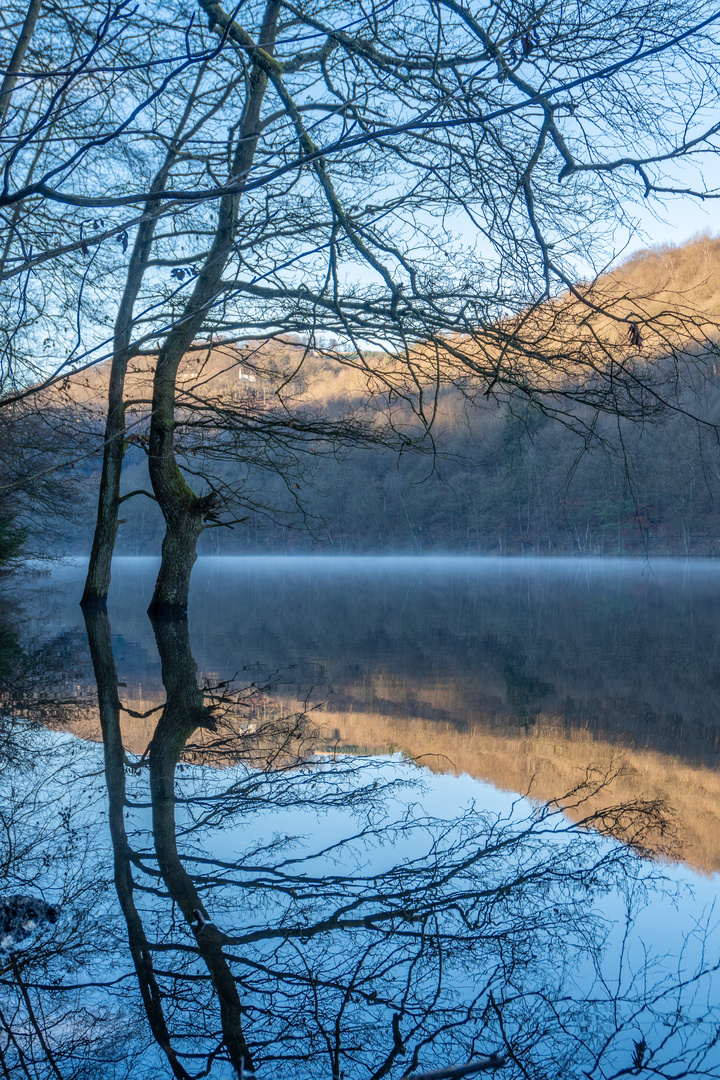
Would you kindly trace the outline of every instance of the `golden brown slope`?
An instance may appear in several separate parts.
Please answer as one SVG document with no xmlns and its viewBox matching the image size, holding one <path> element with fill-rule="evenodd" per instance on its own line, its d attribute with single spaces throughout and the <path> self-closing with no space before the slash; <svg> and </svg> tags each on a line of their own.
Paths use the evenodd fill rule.
<svg viewBox="0 0 720 1080">
<path fill-rule="evenodd" d="M 290 339 L 244 341 L 210 346 L 200 343 L 186 356 L 178 380 L 179 398 L 235 399 L 253 389 L 278 404 L 333 409 L 389 387 L 415 395 L 419 383 L 431 387 L 477 375 L 481 392 L 491 383 L 498 391 L 531 388 L 550 395 L 567 385 L 589 389 L 614 364 L 619 376 L 642 377 L 661 356 L 687 356 L 720 336 L 720 239 L 701 234 L 680 246 L 665 245 L 641 251 L 593 282 L 582 282 L 555 300 L 530 306 L 522 315 L 473 334 L 452 333 L 412 352 L 410 371 L 402 359 L 376 354 L 364 359 L 331 350 L 320 352 Z M 66 377 L 58 386 L 66 401 L 91 411 L 102 410 L 109 376 L 108 360 L 87 371 Z M 136 357 L 130 364 L 125 395 L 132 400 L 149 404 L 154 356 L 150 353 Z"/>
</svg>

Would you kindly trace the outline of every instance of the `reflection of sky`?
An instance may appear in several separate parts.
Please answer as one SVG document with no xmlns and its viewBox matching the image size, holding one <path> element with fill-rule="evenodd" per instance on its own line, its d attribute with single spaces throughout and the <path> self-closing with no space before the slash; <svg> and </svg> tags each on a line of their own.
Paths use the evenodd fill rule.
<svg viewBox="0 0 720 1080">
<path fill-rule="evenodd" d="M 337 676 L 351 663 L 395 671 L 399 684 L 447 668 L 459 675 L 480 661 L 487 627 L 502 635 L 506 617 L 526 628 L 539 679 L 558 680 L 560 660 L 569 671 L 589 669 L 600 690 L 623 659 L 637 670 L 660 659 L 671 685 L 687 690 L 690 668 L 685 658 L 708 654 L 717 638 L 718 564 L 597 560 L 226 558 L 201 560 L 194 578 L 190 623 L 195 657 L 201 667 L 235 667 L 242 652 L 267 661 L 324 660 Z M 644 864 L 628 887 L 634 900 L 634 924 L 625 939 L 626 890 L 614 887 L 581 897 L 588 930 L 600 919 L 599 935 L 606 934 L 603 959 L 597 969 L 580 936 L 551 962 L 550 974 L 573 1000 L 596 997 L 604 1009 L 615 986 L 621 987 L 629 1017 L 643 987 L 636 979 L 646 964 L 648 982 L 662 992 L 655 1016 L 640 1006 L 609 1057 L 626 1065 L 638 1035 L 655 1040 L 676 1000 L 671 995 L 679 977 L 693 977 L 702 961 L 711 968 L 720 953 L 720 938 L 711 909 L 717 893 L 718 877 L 700 877 L 684 867 Z M 435 816 L 451 823 L 466 808 L 519 820 L 532 811 L 532 804 L 466 775 L 439 775 L 390 759 L 375 761 L 376 777 L 407 776 L 412 783 L 391 793 L 385 814 L 379 803 L 355 816 L 341 805 L 324 812 L 292 805 L 243 812 L 241 800 L 229 817 L 218 810 L 214 824 L 179 835 L 180 852 L 190 867 L 194 856 L 242 861 L 243 853 L 278 836 L 284 847 L 256 861 L 283 858 L 291 871 L 322 876 L 345 870 L 369 877 L 426 857 L 431 847 L 432 827 L 390 832 L 382 843 L 359 838 L 343 852 L 318 857 L 317 851 L 357 833 L 370 816 L 376 825 Z M 52 849 L 51 863 L 37 879 L 47 898 L 61 901 L 74 880 L 109 881 L 110 855 L 103 808 L 102 752 L 99 747 L 37 731 L 35 739 L 44 745 L 41 797 L 25 825 L 40 837 L 32 856 L 41 867 L 44 851 Z M 139 668 L 144 678 L 158 668 L 151 627 L 144 614 L 157 564 L 154 560 L 118 560 L 109 604 L 122 681 Z M 81 617 L 77 602 L 84 566 L 55 570 L 52 578 L 27 582 L 31 612 L 25 631 L 53 635 L 80 631 Z M 285 900 L 270 896 L 253 908 L 226 882 L 206 892 L 208 909 L 220 928 L 233 933 L 279 915 Z M 70 843 L 58 849 L 52 829 L 38 828 L 37 815 L 52 818 L 57 791 L 89 828 L 83 863 Z M 706 973 L 681 994 L 682 1011 L 691 1021 L 689 1038 L 705 1038 L 707 1007 L 720 1007 L 720 994 L 713 973 Z M 149 854 L 153 846 L 146 775 L 127 776 L 132 806 L 126 821 L 133 844 Z M 178 794 L 204 798 L 209 813 L 234 774 L 184 765 L 178 773 Z M 106 918 L 116 941 L 122 943 L 123 928 L 110 890 L 85 915 L 91 926 Z M 449 989 L 459 998 L 476 988 L 477 971 L 456 958 L 446 967 Z M 323 946 L 319 939 L 304 950 L 327 970 L 345 957 L 337 938 Z M 536 850 L 546 859 L 561 854 L 562 840 L 549 830 Z M 168 916 L 162 898 L 145 897 L 142 904 L 160 928 Z M 584 833 L 582 850 L 614 852 L 615 843 Z M 676 669 L 663 657 L 662 630 L 669 630 Z M 86 956 L 80 983 L 103 965 Z M 119 974 L 132 969 L 120 950 L 111 963 Z M 22 799 L 22 785 L 38 782 L 37 772 L 21 779 L 12 797 Z M 625 641 L 644 644 L 642 653 L 625 656 Z M 529 894 L 529 908 L 543 904 L 546 894 Z M 608 635 L 596 633 L 600 615 L 608 620 Z M 177 927 L 178 942 L 190 940 L 187 927 Z M 580 646 L 583 634 L 593 651 L 589 659 Z M 181 826 L 189 821 L 182 803 L 177 806 Z M 548 656 L 555 657 L 556 669 L 543 672 Z M 275 946 L 259 942 L 256 956 Z M 668 1045 L 675 1051 L 687 1028 Z M 314 918 L 327 901 L 319 894 Z M 549 938 L 540 938 L 539 951 L 547 950 Z M 491 877 L 499 873 L 497 865 L 484 871 Z M 692 933 L 709 921 L 708 933 Z M 75 901 L 65 901 L 66 919 Z M 514 630 L 509 639 L 520 655 Z M 526 979 L 538 979 L 536 966 Z"/>
<path fill-rule="evenodd" d="M 695 1036 L 698 1046 L 708 1035 L 708 1007 L 720 1008 L 720 975 L 712 970 L 698 978 L 698 972 L 715 966 L 720 950 L 720 927 L 714 910 L 719 877 L 701 878 L 687 869 L 647 864 L 640 868 L 637 881 L 592 897 L 585 916 L 589 927 L 595 917 L 601 921 L 604 943 L 598 967 L 578 942 L 571 946 L 570 959 L 557 957 L 557 973 L 567 964 L 562 992 L 586 996 L 601 1003 L 614 993 L 624 1000 L 618 1012 L 626 1025 L 608 1055 L 606 1065 L 617 1066 L 631 1057 L 635 1040 L 643 1036 L 653 1050 L 664 1044 L 656 1062 L 683 1061 Z M 387 819 L 403 820 L 408 809 L 418 818 L 461 819 L 469 806 L 498 819 L 523 823 L 533 812 L 533 804 L 467 776 L 443 776 L 409 768 L 409 788 L 397 790 L 387 802 Z M 357 831 L 358 822 L 349 814 L 336 809 L 327 814 L 312 812 L 272 812 L 242 824 L 237 835 L 231 829 L 216 833 L 204 853 L 231 860 L 246 846 L 265 843 L 272 834 L 302 836 L 297 850 L 290 846 L 285 855 L 292 865 L 294 849 L 301 860 L 309 852 L 337 844 Z M 331 856 L 297 863 L 296 868 L 311 875 L 351 872 L 353 855 L 361 875 L 381 874 L 396 866 L 430 859 L 430 830 L 422 829 L 405 835 L 392 845 L 353 843 L 344 857 L 336 849 Z M 456 995 L 469 1001 L 477 990 L 472 971 L 448 963 L 447 972 Z M 676 1007 L 697 1024 L 697 1031 L 669 1035 L 664 1020 Z M 550 821 L 544 841 L 549 861 L 554 847 L 562 853 L 564 818 Z M 402 779 L 408 768 L 397 759 L 385 762 L 385 779 Z M 656 1008 L 648 1009 L 639 1003 L 650 987 Z M 588 836 L 588 844 L 611 849 L 615 843 Z M 672 987 L 683 981 L 688 985 L 676 995 Z M 720 1051 L 715 1062 L 712 1053 L 707 1065 L 720 1065 Z"/>
<path fill-rule="evenodd" d="M 289 840 L 282 852 L 252 857 L 250 861 L 265 866 L 282 860 L 284 871 L 317 876 L 356 872 L 369 877 L 429 857 L 431 828 L 405 833 L 395 842 L 374 843 L 372 839 L 352 843 L 346 852 L 301 860 L 358 832 L 370 815 L 378 827 L 410 817 L 460 820 L 467 807 L 520 824 L 534 810 L 532 805 L 466 776 L 438 776 L 392 758 L 370 762 L 372 781 L 410 781 L 391 792 L 384 811 L 379 803 L 355 815 L 339 807 L 325 813 L 299 807 L 248 814 L 240 809 L 212 826 L 197 827 L 198 805 L 208 804 L 244 772 L 216 772 L 192 765 L 178 774 L 178 796 L 197 801 L 194 810 L 178 804 L 180 855 L 191 869 L 194 853 L 242 865 L 243 853 L 268 844 L 276 835 Z M 651 988 L 670 988 L 679 977 L 692 978 L 703 964 L 712 968 L 720 952 L 720 935 L 711 909 L 719 879 L 700 878 L 686 869 L 644 865 L 629 889 L 611 889 L 578 901 L 589 928 L 596 914 L 604 920 L 607 934 L 601 964 L 595 970 L 576 942 L 568 957 L 548 957 L 547 982 L 567 994 L 588 995 L 602 1004 L 618 985 L 626 999 L 620 1010 L 627 1025 L 606 1064 L 625 1064 L 640 1033 L 652 1048 L 664 1037 L 662 1017 L 678 1006 L 687 1018 L 698 1017 L 697 1038 L 707 1035 L 700 1022 L 710 1008 L 720 1008 L 720 993 L 714 974 L 705 975 L 676 998 L 671 994 L 662 999 L 658 1017 L 641 1008 L 633 1018 L 633 999 Z M 112 859 L 105 817 L 101 748 L 65 736 L 35 732 L 33 751 L 44 764 L 44 780 L 26 829 L 35 828 L 38 840 L 32 857 L 40 866 L 46 849 L 52 849 L 51 861 L 36 881 L 42 892 L 55 901 L 66 901 L 60 931 L 77 916 L 94 932 L 102 928 L 106 951 L 101 958 L 86 954 L 71 975 L 75 985 L 132 970 L 124 950 L 122 925 L 111 891 L 90 899 L 95 906 L 76 913 L 63 894 L 76 881 L 108 881 Z M 252 925 L 263 927 L 281 913 L 286 897 L 245 908 L 237 886 L 218 884 L 202 898 L 222 930 L 232 932 Z M 152 851 L 150 807 L 131 804 L 147 801 L 146 777 L 129 778 L 131 807 L 125 821 L 134 848 Z M 456 958 L 446 964 L 447 991 L 459 999 L 474 994 L 485 977 L 472 961 Z M 59 847 L 52 826 L 59 802 L 74 807 L 74 824 L 87 830 L 88 842 Z M 328 971 L 341 962 L 352 939 L 336 935 L 302 948 Z M 11 799 L 23 802 L 23 788 L 35 792 L 39 777 L 32 771 L 12 777 L 7 769 L 0 784 L 7 809 Z M 142 900 L 146 921 L 159 931 L 170 914 L 166 898 L 147 896 Z M 538 850 L 550 862 L 555 847 L 560 855 L 564 839 L 552 832 L 565 824 L 561 818 L 550 824 Z M 244 956 L 274 956 L 275 942 L 242 949 Z M 584 833 L 589 850 L 610 851 L 615 843 Z M 627 933 L 624 918 L 628 894 L 633 899 L 634 923 Z M 665 1058 L 682 1050 L 679 1036 L 665 1046 Z M 531 907 L 553 901 L 552 892 L 529 898 Z M 709 931 L 687 941 L 688 933 L 709 921 Z M 323 913 L 321 886 L 312 913 L 316 919 Z M 179 941 L 193 940 L 180 919 Z M 401 967 L 391 973 L 401 985 L 405 968 Z M 488 881 L 499 873 L 497 864 L 489 869 Z M 97 987 L 90 992 L 95 1004 L 101 996 Z M 190 833 L 183 834 L 183 823 L 191 824 Z M 328 785 L 333 786 L 332 771 L 327 770 Z M 541 959 L 547 943 L 540 940 Z"/>
</svg>

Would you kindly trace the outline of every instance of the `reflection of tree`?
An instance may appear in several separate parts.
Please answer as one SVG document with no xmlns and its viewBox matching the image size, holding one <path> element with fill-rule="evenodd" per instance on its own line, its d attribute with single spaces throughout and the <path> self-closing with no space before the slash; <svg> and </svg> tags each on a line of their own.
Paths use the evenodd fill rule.
<svg viewBox="0 0 720 1080">
<path fill-rule="evenodd" d="M 86 623 L 97 684 L 99 709 L 102 729 L 105 772 L 108 797 L 108 817 L 113 853 L 113 876 L 118 898 L 127 927 L 128 943 L 148 1021 L 154 1038 L 165 1054 L 175 1076 L 185 1080 L 189 1075 L 178 1059 L 170 1041 L 161 1000 L 161 992 L 153 969 L 152 954 L 134 898 L 133 863 L 137 861 L 130 847 L 125 829 L 124 816 L 127 800 L 125 774 L 126 759 L 123 747 L 120 723 L 121 706 L 118 694 L 118 681 L 111 643 L 110 625 L 106 612 L 86 613 Z"/>
<path fill-rule="evenodd" d="M 0 956 L 0 1078 L 40 1079 L 177 1077 L 229 1076 L 231 1067 L 254 1065 L 260 1076 L 378 1078 L 432 1070 L 497 1051 L 509 1056 L 503 1077 L 603 1079 L 636 1069 L 639 1051 L 656 1076 L 720 1076 L 713 1054 L 718 1012 L 699 998 L 712 990 L 702 954 L 672 969 L 633 955 L 632 930 L 612 929 L 612 911 L 632 910 L 654 884 L 639 856 L 663 822 L 660 807 L 642 802 L 587 815 L 575 826 L 552 804 L 526 816 L 520 805 L 504 816 L 473 807 L 459 816 L 417 789 L 422 775 L 404 762 L 319 757 L 307 717 L 263 720 L 255 688 L 198 687 L 186 621 L 155 623 L 167 697 L 149 747 L 140 760 L 128 758 L 122 741 L 122 706 L 106 613 L 87 618 L 102 721 L 103 760 L 97 748 L 16 720 L 17 755 L 0 774 L 3 892 L 40 896 L 61 906 L 61 916 L 24 950 Z M 596 786 L 591 776 L 569 797 L 579 811 Z"/>
<path fill-rule="evenodd" d="M 106 614 L 88 618 L 101 709 L 116 883 L 144 1005 L 153 1035 L 177 1076 L 202 1075 L 218 1059 L 268 1074 L 383 1076 L 446 1064 L 500 1048 L 509 1054 L 513 1075 L 539 1078 L 557 1076 L 604 1075 L 605 1067 L 631 1068 L 633 1050 L 623 1026 L 641 1016 L 650 1024 L 649 998 L 623 1001 L 599 980 L 605 927 L 594 904 L 617 889 L 635 890 L 645 873 L 633 849 L 643 851 L 663 819 L 658 805 L 641 802 L 587 816 L 578 827 L 551 805 L 523 820 L 515 813 L 505 820 L 472 807 L 459 820 L 424 813 L 407 790 L 407 770 L 388 762 L 326 761 L 311 755 L 304 723 L 254 728 L 235 722 L 243 697 L 224 686 L 207 695 L 199 688 L 185 620 L 154 623 L 168 698 L 143 761 L 129 764 L 121 746 L 119 697 Z M 330 808 L 342 819 L 323 839 L 314 816 Z M 142 817 L 147 803 L 146 768 L 149 776 L 152 838 Z M 572 795 L 580 806 L 595 785 L 589 780 Z M 315 846 L 293 834 L 311 829 L 320 837 Z M 608 838 L 620 831 L 629 842 L 623 847 Z M 126 792 L 126 768 L 138 777 Z M 212 769 L 220 755 L 233 766 Z M 654 1006 L 661 1014 L 666 985 Z M 677 1032 L 687 1021 L 674 1018 Z"/>
<path fill-rule="evenodd" d="M 233 1066 L 239 1073 L 243 1068 L 254 1071 L 252 1057 L 243 1033 L 241 1004 L 237 986 L 224 952 L 222 935 L 209 919 L 193 879 L 182 864 L 177 847 L 175 811 L 175 770 L 187 741 L 198 727 L 213 727 L 212 718 L 204 703 L 203 693 L 197 685 L 195 665 L 190 652 L 187 620 L 165 621 L 159 620 L 155 627 L 167 700 L 149 748 L 149 760 L 153 834 L 159 867 L 170 897 L 178 906 L 188 923 L 194 923 L 198 951 L 207 968 L 219 1003 L 223 1044 Z"/>
</svg>

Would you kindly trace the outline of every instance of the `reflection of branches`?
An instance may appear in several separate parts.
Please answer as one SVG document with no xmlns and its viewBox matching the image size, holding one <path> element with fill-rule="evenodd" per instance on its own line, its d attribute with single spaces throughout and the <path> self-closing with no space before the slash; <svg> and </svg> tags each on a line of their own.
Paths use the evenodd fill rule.
<svg viewBox="0 0 720 1080">
<path fill-rule="evenodd" d="M 44 1055 L 58 1080 L 64 1080 L 51 1049 L 45 1040 L 42 1029 L 35 1014 L 28 991 L 23 982 L 18 964 L 15 957 L 11 955 L 10 960 L 11 968 L 15 979 L 20 989 L 23 1000 L 27 1009 L 27 1013 Z"/>
<path fill-rule="evenodd" d="M 14 720 L 13 754 L 0 769 L 0 861 L 4 888 L 11 894 L 49 898 L 62 911 L 57 921 L 40 925 L 17 942 L 3 942 L 0 952 L 0 1053 L 4 1077 L 22 1075 L 35 1080 L 75 1080 L 112 1074 L 120 1080 L 133 1074 L 142 1042 L 128 1026 L 127 996 L 122 977 L 112 968 L 116 936 L 107 917 L 107 882 L 100 868 L 106 846 L 98 843 L 97 785 L 88 784 L 88 762 L 77 740 L 49 734 L 26 720 Z"/>
<path fill-rule="evenodd" d="M 657 874 L 636 855 L 665 822 L 658 804 L 641 802 L 596 815 L 589 808 L 604 779 L 590 775 L 564 800 L 534 808 L 520 799 L 501 814 L 473 805 L 456 814 L 413 765 L 390 759 L 333 758 L 319 753 L 308 716 L 277 718 L 260 704 L 261 690 L 216 681 L 207 692 L 197 685 L 186 622 L 155 622 L 167 699 L 146 755 L 147 769 L 130 768 L 122 741 L 120 701 L 106 613 L 87 617 L 103 730 L 103 750 L 16 720 L 16 757 L 0 771 L 0 853 L 9 890 L 45 897 L 62 907 L 61 919 L 0 964 L 0 1074 L 58 1080 L 50 1055 L 65 1080 L 102 1075 L 145 1077 L 169 1069 L 178 1078 L 200 1077 L 239 1060 L 240 1072 L 253 1063 L 258 1075 L 377 1077 L 443 1080 L 501 1067 L 508 1080 L 618 1076 L 631 1070 L 644 1040 L 643 1063 L 661 1077 L 680 1076 L 696 1060 L 696 1075 L 720 1076 L 716 1062 L 717 1012 L 707 1001 L 715 963 L 702 953 L 713 927 L 699 924 L 670 968 L 641 949 L 632 921 L 657 885 Z M 100 801 L 108 807 L 108 836 L 101 824 Z M 615 841 L 618 821 L 629 844 Z"/>
<path fill-rule="evenodd" d="M 506 1057 L 499 1054 L 494 1054 L 489 1057 L 472 1060 L 465 1065 L 452 1068 L 437 1070 L 421 1074 L 412 1074 L 412 1080 L 454 1080 L 480 1072 L 502 1068 L 506 1063 Z"/>
<path fill-rule="evenodd" d="M 12 623 L 0 622 L 0 763 L 4 760 L 17 763 L 24 758 L 23 732 L 12 718 L 22 717 L 31 722 L 61 726 L 80 723 L 95 705 L 89 694 L 81 688 L 86 672 L 87 663 L 82 655 L 83 644 L 70 632 L 30 646 L 22 646 Z"/>
<path fill-rule="evenodd" d="M 277 746 L 269 718 L 257 727 L 241 722 L 243 695 L 220 683 L 205 694 L 198 688 L 185 620 L 154 622 L 168 698 L 148 751 L 152 838 L 137 813 L 149 804 L 142 786 L 123 796 L 131 818 L 112 842 L 138 876 L 133 888 L 166 1026 L 183 1068 L 204 1071 L 219 1056 L 265 1071 L 279 1064 L 301 1076 L 315 1075 L 325 1059 L 333 1075 L 370 1071 L 371 1076 L 426 1074 L 430 1065 L 463 1057 L 471 1064 L 430 1072 L 448 1078 L 507 1065 L 516 1076 L 575 1076 L 580 1039 L 585 1063 L 623 1060 L 616 1042 L 628 1025 L 629 1000 L 605 986 L 605 995 L 594 993 L 592 1021 L 575 973 L 587 957 L 600 970 L 609 927 L 594 908 L 594 898 L 650 887 L 635 853 L 664 822 L 659 805 L 646 802 L 596 815 L 581 809 L 602 782 L 590 777 L 562 803 L 547 805 L 524 819 L 518 804 L 506 818 L 471 807 L 458 818 L 428 814 L 413 800 L 418 775 L 395 763 L 318 756 L 306 717 L 276 723 Z M 93 647 L 99 686 L 106 684 L 107 708 L 119 709 L 107 627 L 104 650 Z M 317 832 L 317 817 L 331 810 L 339 822 L 317 843 L 296 834 Z M 621 821 L 628 845 L 608 839 Z M 575 808 L 583 822 L 572 825 L 562 810 Z M 221 759 L 231 764 L 223 772 L 206 766 Z M 507 1052 L 487 1057 L 487 1047 L 504 1046 Z M 660 1012 L 667 1002 L 667 987 L 659 993 Z"/>
</svg>

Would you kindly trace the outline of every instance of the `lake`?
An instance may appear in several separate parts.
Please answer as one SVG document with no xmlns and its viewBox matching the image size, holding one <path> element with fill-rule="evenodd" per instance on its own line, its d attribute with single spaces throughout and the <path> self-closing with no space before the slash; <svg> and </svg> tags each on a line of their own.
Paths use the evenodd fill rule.
<svg viewBox="0 0 720 1080">
<path fill-rule="evenodd" d="M 720 1076 L 720 988 L 715 971 L 720 942 L 713 912 L 720 857 L 720 566 L 711 562 L 454 558 L 201 558 L 195 568 L 188 623 L 153 627 L 145 614 L 158 563 L 150 559 L 116 559 L 107 620 L 91 619 L 89 642 L 78 603 L 85 566 L 74 563 L 12 585 L 17 640 L 6 634 L 5 727 L 1 748 L 6 895 L 39 897 L 62 914 L 6 941 L 5 1015 L 19 1014 L 7 1050 L 19 1068 L 33 1056 L 57 1080 L 47 1049 L 79 1075 L 228 1075 L 243 1057 L 263 1075 L 350 1077 L 416 1074 L 496 1051 L 506 1056 L 501 1076 L 685 1075 Z M 27 1005 L 34 993 L 46 1019 L 44 1044 Z"/>
</svg>

